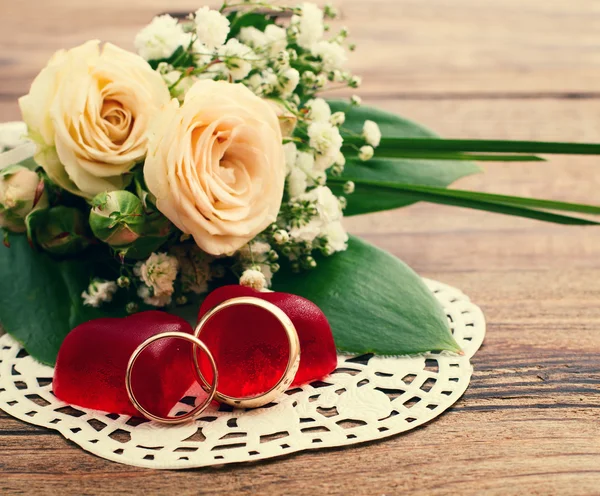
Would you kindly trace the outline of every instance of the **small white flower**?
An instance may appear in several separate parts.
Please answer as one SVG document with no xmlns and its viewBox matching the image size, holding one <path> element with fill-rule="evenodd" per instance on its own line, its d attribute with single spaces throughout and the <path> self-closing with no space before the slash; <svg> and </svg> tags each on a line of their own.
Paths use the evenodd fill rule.
<svg viewBox="0 0 600 496">
<path fill-rule="evenodd" d="M 355 190 L 355 183 L 352 181 L 347 181 L 344 185 L 343 189 L 345 194 L 352 194 Z"/>
<path fill-rule="evenodd" d="M 301 169 L 296 167 L 292 170 L 287 179 L 287 187 L 288 193 L 291 198 L 294 198 L 303 194 L 306 190 L 308 185 L 307 178 L 307 174 Z"/>
<path fill-rule="evenodd" d="M 351 98 L 351 104 L 355 106 L 360 106 L 362 103 L 362 99 L 361 97 L 357 95 L 353 95 Z"/>
<path fill-rule="evenodd" d="M 153 296 L 172 295 L 174 291 L 173 283 L 177 277 L 178 267 L 178 262 L 176 258 L 165 253 L 152 253 L 148 259 L 143 263 L 138 263 L 134 269 L 134 272 L 152 291 Z"/>
<path fill-rule="evenodd" d="M 333 126 L 328 122 L 313 122 L 308 128 L 308 133 L 310 140 L 309 145 L 323 155 L 327 155 L 336 158 L 343 144 L 343 140 L 337 127 Z"/>
<path fill-rule="evenodd" d="M 344 67 L 347 61 L 347 56 L 345 48 L 339 44 L 326 41 L 320 41 L 313 46 L 311 51 L 314 56 L 320 57 L 323 65 L 323 70 L 328 71 L 340 70 Z"/>
<path fill-rule="evenodd" d="M 327 247 L 329 248 L 329 252 L 332 253 L 347 250 L 348 235 L 341 223 L 338 221 L 326 225 L 323 229 L 321 235 L 327 239 Z"/>
<path fill-rule="evenodd" d="M 323 11 L 315 4 L 306 2 L 301 5 L 301 16 L 295 16 L 292 20 L 292 27 L 296 27 L 298 31 L 297 42 L 301 47 L 309 49 L 317 42 L 322 39 L 324 32 Z"/>
<path fill-rule="evenodd" d="M 314 165 L 315 170 L 319 173 L 323 173 L 333 165 L 335 164 L 336 158 L 332 153 L 328 155 L 318 155 L 315 161 L 315 167 Z"/>
<path fill-rule="evenodd" d="M 213 49 L 222 46 L 225 42 L 229 33 L 230 28 L 228 19 L 216 10 L 212 10 L 207 7 L 202 7 L 196 11 L 195 15 L 196 33 L 200 42 L 206 45 L 209 49 Z"/>
<path fill-rule="evenodd" d="M 360 148 L 359 155 L 359 159 L 362 161 L 367 161 L 374 157 L 374 150 L 372 146 L 364 146 Z"/>
<path fill-rule="evenodd" d="M 300 80 L 300 74 L 296 69 L 292 68 L 288 68 L 280 74 L 279 81 L 279 87 L 281 94 L 281 96 L 285 98 L 292 94 L 298 85 Z"/>
<path fill-rule="evenodd" d="M 267 286 L 267 282 L 265 276 L 262 271 L 252 268 L 244 271 L 240 279 L 240 285 L 252 288 L 259 291 L 265 289 Z"/>
<path fill-rule="evenodd" d="M 84 305 L 94 307 L 100 307 L 102 303 L 109 302 L 111 301 L 118 288 L 117 284 L 113 281 L 101 280 L 94 280 L 82 294 L 81 296 L 84 301 Z"/>
<path fill-rule="evenodd" d="M 297 152 L 295 166 L 301 170 L 307 175 L 311 174 L 314 168 L 315 162 L 315 158 L 313 153 L 305 152 Z"/>
<path fill-rule="evenodd" d="M 136 36 L 134 43 L 136 50 L 140 56 L 146 60 L 152 60 L 165 59 L 171 56 L 180 45 L 186 48 L 189 43 L 189 37 L 183 30 L 176 19 L 168 15 L 161 15 L 154 18 L 151 23 L 141 30 Z"/>
<path fill-rule="evenodd" d="M 251 48 L 241 43 L 237 39 L 232 38 L 224 45 L 218 49 L 219 57 L 225 61 L 221 64 L 216 65 L 217 69 L 236 80 L 244 79 L 252 69 L 252 63 L 256 58 Z"/>
<path fill-rule="evenodd" d="M 342 218 L 342 210 L 338 199 L 327 186 L 320 186 L 310 191 L 299 197 L 299 200 L 314 202 L 318 212 L 320 220 L 325 224 L 337 221 Z"/>
<path fill-rule="evenodd" d="M 265 29 L 264 33 L 268 41 L 270 48 L 270 53 L 274 56 L 285 49 L 287 45 L 287 34 L 286 29 L 283 28 L 274 24 L 269 24 Z"/>
<path fill-rule="evenodd" d="M 273 234 L 273 238 L 275 242 L 279 245 L 282 245 L 288 243 L 290 239 L 290 237 L 289 233 L 285 230 L 278 230 Z"/>
<path fill-rule="evenodd" d="M 238 37 L 241 42 L 252 47 L 256 49 L 260 49 L 269 43 L 265 33 L 252 26 L 248 27 L 245 27 L 241 29 Z"/>
<path fill-rule="evenodd" d="M 288 142 L 283 145 L 284 156 L 286 165 L 287 173 L 288 175 L 292 169 L 296 164 L 297 148 L 295 142 Z"/>
<path fill-rule="evenodd" d="M 331 110 L 329 105 L 324 99 L 320 98 L 316 98 L 308 101 L 304 106 L 309 109 L 308 118 L 314 122 L 326 122 L 330 120 L 331 116 Z"/>
<path fill-rule="evenodd" d="M 322 222 L 318 218 L 314 218 L 309 222 L 301 226 L 292 228 L 290 231 L 290 236 L 294 241 L 299 242 L 306 242 L 311 243 L 320 235 L 322 227 Z"/>
<path fill-rule="evenodd" d="M 335 160 L 335 165 L 342 167 L 344 167 L 346 163 L 346 159 L 344 154 L 340 151 Z"/>
<path fill-rule="evenodd" d="M 331 117 L 329 122 L 333 125 L 338 127 L 344 124 L 345 120 L 345 116 L 346 117 L 344 112 L 335 112 Z"/>
<path fill-rule="evenodd" d="M 381 132 L 378 125 L 374 121 L 368 120 L 364 124 L 362 134 L 368 144 L 375 148 L 379 146 L 381 139 Z"/>
</svg>

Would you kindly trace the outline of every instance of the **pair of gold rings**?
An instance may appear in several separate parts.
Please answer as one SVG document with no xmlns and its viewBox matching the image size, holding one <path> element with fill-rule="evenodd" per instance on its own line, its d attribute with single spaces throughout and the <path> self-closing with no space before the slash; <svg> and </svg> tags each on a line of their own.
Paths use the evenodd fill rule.
<svg viewBox="0 0 600 496">
<path fill-rule="evenodd" d="M 137 410 L 150 420 L 168 424 L 175 424 L 195 419 L 209 406 L 213 399 L 240 408 L 255 408 L 269 403 L 288 388 L 295 376 L 299 366 L 300 358 L 300 346 L 297 332 L 291 320 L 280 308 L 269 302 L 255 297 L 237 297 L 225 301 L 212 309 L 201 319 L 196 328 L 193 335 L 182 332 L 167 332 L 154 335 L 147 339 L 137 347 L 130 357 L 126 372 L 126 389 L 130 400 Z M 207 346 L 201 341 L 200 336 L 207 323 L 218 313 L 228 308 L 241 305 L 248 305 L 262 308 L 276 317 L 286 334 L 289 346 L 289 355 L 286 368 L 278 382 L 267 391 L 256 396 L 240 397 L 234 397 L 221 393 L 217 390 L 218 382 L 218 372 L 215 360 Z M 203 389 L 208 393 L 204 401 L 185 414 L 173 417 L 164 417 L 158 416 L 147 410 L 136 398 L 132 385 L 132 372 L 136 362 L 143 351 L 154 342 L 169 338 L 181 339 L 192 343 L 192 356 L 195 372 Z M 198 349 L 206 354 L 212 370 L 212 381 L 208 382 L 202 373 L 198 359 Z"/>
</svg>

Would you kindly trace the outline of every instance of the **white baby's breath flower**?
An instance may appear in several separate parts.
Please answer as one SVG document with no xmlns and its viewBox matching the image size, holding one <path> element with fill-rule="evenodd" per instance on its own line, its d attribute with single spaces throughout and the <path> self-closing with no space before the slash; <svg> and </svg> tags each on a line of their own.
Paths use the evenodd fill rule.
<svg viewBox="0 0 600 496">
<path fill-rule="evenodd" d="M 359 159 L 362 161 L 367 161 L 374 157 L 374 150 L 372 146 L 367 146 L 360 147 L 359 155 Z"/>
<path fill-rule="evenodd" d="M 320 98 L 316 98 L 308 101 L 304 106 L 309 109 L 308 118 L 314 122 L 326 122 L 330 120 L 331 116 L 331 110 L 329 105 L 324 99 Z"/>
<path fill-rule="evenodd" d="M 285 144 L 284 143 L 283 148 L 285 159 L 287 174 L 289 174 L 292 169 L 296 164 L 297 148 L 295 142 L 289 142 Z"/>
<path fill-rule="evenodd" d="M 310 191 L 299 197 L 299 200 L 303 200 L 313 202 L 317 209 L 321 221 L 326 224 L 340 220 L 342 216 L 342 210 L 338 199 L 327 186 L 320 186 Z"/>
<path fill-rule="evenodd" d="M 116 292 L 118 288 L 116 283 L 114 281 L 100 280 L 94 280 L 82 294 L 84 305 L 98 308 L 103 303 L 112 301 L 113 296 Z"/>
<path fill-rule="evenodd" d="M 339 44 L 326 41 L 320 41 L 313 46 L 311 51 L 314 56 L 321 58 L 323 70 L 328 71 L 340 70 L 344 67 L 347 61 L 347 56 L 345 48 Z"/>
<path fill-rule="evenodd" d="M 268 39 L 265 33 L 252 26 L 241 28 L 238 38 L 241 42 L 256 49 L 260 49 L 268 44 Z"/>
<path fill-rule="evenodd" d="M 336 157 L 334 164 L 341 167 L 344 167 L 346 163 L 346 158 L 344 154 L 340 151 Z"/>
<path fill-rule="evenodd" d="M 328 169 L 335 164 L 336 160 L 336 156 L 332 154 L 326 155 L 318 155 L 315 160 L 314 168 L 318 173 L 322 173 Z"/>
<path fill-rule="evenodd" d="M 267 286 L 267 282 L 265 276 L 262 271 L 256 268 L 252 268 L 244 271 L 239 281 L 241 286 L 249 287 L 259 291 L 265 289 Z"/>
<path fill-rule="evenodd" d="M 301 5 L 301 15 L 295 16 L 292 20 L 292 25 L 296 27 L 298 31 L 297 40 L 298 45 L 304 48 L 310 49 L 315 43 L 322 39 L 324 32 L 323 11 L 315 4 L 306 2 Z"/>
<path fill-rule="evenodd" d="M 351 98 L 351 104 L 355 106 L 360 106 L 362 103 L 362 99 L 361 97 L 357 95 L 353 95 Z"/>
<path fill-rule="evenodd" d="M 304 242 L 311 243 L 320 235 L 322 228 L 322 222 L 318 218 L 314 218 L 307 223 L 301 226 L 295 227 L 290 230 L 290 238 L 296 242 Z"/>
<path fill-rule="evenodd" d="M 315 158 L 313 153 L 305 152 L 298 152 L 296 156 L 295 166 L 306 173 L 307 175 L 311 173 L 314 167 L 315 163 Z"/>
<path fill-rule="evenodd" d="M 368 145 L 370 145 L 375 148 L 379 146 L 381 139 L 381 132 L 378 125 L 374 121 L 366 120 L 363 127 L 363 136 Z"/>
<path fill-rule="evenodd" d="M 147 60 L 165 59 L 171 56 L 180 45 L 186 48 L 189 41 L 189 36 L 183 30 L 181 26 L 176 19 L 167 14 L 156 17 L 144 28 L 137 34 L 134 43 L 136 50 L 141 57 Z"/>
<path fill-rule="evenodd" d="M 309 145 L 323 155 L 334 157 L 337 157 L 343 144 L 343 140 L 337 127 L 333 126 L 328 122 L 313 122 L 308 128 L 308 133 L 310 140 Z"/>
<path fill-rule="evenodd" d="M 340 221 L 336 221 L 328 224 L 322 229 L 321 235 L 327 239 L 327 243 L 328 251 L 331 253 L 347 250 L 348 235 Z"/>
<path fill-rule="evenodd" d="M 345 120 L 346 117 L 344 112 L 335 112 L 331 117 L 329 122 L 333 125 L 338 127 L 344 124 Z"/>
<path fill-rule="evenodd" d="M 178 270 L 178 262 L 176 258 L 165 253 L 152 253 L 148 259 L 142 263 L 138 263 L 134 269 L 134 272 L 152 291 L 153 296 L 172 295 L 174 291 L 173 283 L 176 278 Z"/>
<path fill-rule="evenodd" d="M 278 245 L 282 245 L 288 243 L 290 239 L 290 237 L 289 233 L 285 230 L 280 230 L 276 231 L 273 235 L 273 239 Z"/>
<path fill-rule="evenodd" d="M 231 38 L 225 45 L 221 46 L 218 50 L 219 57 L 225 61 L 215 67 L 236 81 L 245 78 L 252 69 L 252 65 L 251 61 L 257 60 L 251 48 L 241 43 L 236 38 Z"/>
<path fill-rule="evenodd" d="M 300 74 L 296 69 L 292 68 L 288 68 L 280 74 L 279 79 L 279 87 L 281 96 L 285 98 L 291 95 L 294 91 L 298 85 L 300 80 Z"/>
<path fill-rule="evenodd" d="M 275 55 L 285 49 L 287 45 L 287 34 L 286 29 L 283 28 L 274 24 L 269 24 L 265 29 L 264 33 L 268 41 L 271 55 Z"/>
<path fill-rule="evenodd" d="M 308 184 L 307 179 L 307 175 L 304 171 L 297 167 L 292 170 L 287 179 L 287 187 L 288 193 L 291 198 L 297 197 L 301 195 L 306 191 Z"/>
<path fill-rule="evenodd" d="M 210 49 L 218 48 L 224 44 L 230 29 L 230 24 L 228 19 L 220 13 L 207 7 L 202 7 L 196 11 L 194 18 L 196 26 L 196 33 L 200 42 L 204 44 Z"/>
</svg>

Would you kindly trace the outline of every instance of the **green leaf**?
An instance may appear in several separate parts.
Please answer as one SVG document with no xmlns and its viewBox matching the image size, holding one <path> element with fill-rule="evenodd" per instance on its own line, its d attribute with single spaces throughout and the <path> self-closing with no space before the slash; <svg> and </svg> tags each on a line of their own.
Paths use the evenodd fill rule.
<svg viewBox="0 0 600 496">
<path fill-rule="evenodd" d="M 312 301 L 321 308 L 329 320 L 338 350 L 354 353 L 375 353 L 385 355 L 403 355 L 442 350 L 461 351 L 451 334 L 446 316 L 440 305 L 418 275 L 397 258 L 356 237 L 351 237 L 347 251 L 319 260 L 316 270 L 299 274 L 278 273 L 274 280 L 274 290 L 298 294 Z"/>
<path fill-rule="evenodd" d="M 426 137 L 412 136 L 390 136 L 384 134 L 377 150 L 380 153 L 391 156 L 395 153 L 401 153 L 407 150 L 428 151 L 461 152 L 506 153 L 564 154 L 585 155 L 600 155 L 600 144 L 580 143 L 550 142 L 522 141 L 490 140 L 442 139 L 431 139 Z M 350 136 L 345 139 L 345 146 L 360 146 L 364 144 L 364 140 L 359 136 Z"/>
<path fill-rule="evenodd" d="M 87 287 L 96 261 L 92 256 L 83 259 L 58 261 L 43 253 L 37 252 L 30 247 L 24 235 L 14 235 L 10 237 L 10 248 L 0 247 L 0 276 L 5 283 L 0 285 L 0 323 L 5 331 L 23 344 L 28 353 L 43 363 L 53 365 L 60 346 L 64 338 L 71 329 L 88 320 L 95 318 L 125 315 L 123 305 L 115 304 L 103 307 L 102 311 L 84 306 L 81 294 Z"/>
<path fill-rule="evenodd" d="M 417 159 L 440 160 L 448 161 L 449 160 L 460 160 L 492 162 L 540 162 L 547 161 L 543 158 L 535 155 L 521 155 L 499 154 L 478 154 L 455 152 L 450 152 L 399 150 L 392 155 L 387 155 L 378 151 L 376 154 L 379 158 L 404 158 Z"/>
<path fill-rule="evenodd" d="M 242 12 L 236 12 L 227 16 L 230 21 L 230 30 L 228 38 L 233 38 L 238 35 L 242 28 L 247 27 L 254 27 L 263 32 L 267 26 L 274 23 L 273 18 L 260 13 L 250 11 L 246 13 Z"/>
<path fill-rule="evenodd" d="M 480 172 L 480 168 L 472 162 L 462 160 L 442 160 L 427 158 L 377 158 L 366 162 L 358 161 L 356 150 L 346 153 L 347 162 L 342 178 L 361 178 L 374 180 L 444 187 L 465 176 Z M 346 120 L 342 130 L 345 141 L 351 140 L 353 136 L 360 136 L 365 120 L 371 120 L 377 122 L 384 137 L 393 138 L 424 138 L 437 139 L 434 133 L 417 124 L 396 115 L 366 106 L 354 107 L 343 101 L 329 101 L 332 111 L 346 111 Z M 405 197 L 388 195 L 383 199 L 373 203 L 366 201 L 354 203 L 354 196 L 348 197 L 348 207 L 344 214 L 348 216 L 397 208 L 412 204 L 416 201 Z M 336 194 L 343 195 L 342 187 L 333 188 Z"/>
<path fill-rule="evenodd" d="M 562 202 L 547 200 L 500 195 L 406 184 L 367 180 L 360 178 L 352 178 L 356 188 L 354 193 L 350 196 L 349 205 L 354 204 L 360 209 L 362 203 L 366 203 L 370 208 L 380 202 L 384 205 L 389 204 L 396 197 L 405 201 L 426 201 L 432 203 L 463 207 L 528 218 L 555 223 L 571 225 L 600 225 L 599 223 L 590 220 L 551 213 L 528 207 L 535 207 L 543 209 L 569 211 L 591 214 L 600 214 L 600 207 L 596 206 Z M 328 182 L 332 185 L 337 182 L 336 189 L 341 187 L 342 180 L 338 178 L 330 178 Z"/>
</svg>

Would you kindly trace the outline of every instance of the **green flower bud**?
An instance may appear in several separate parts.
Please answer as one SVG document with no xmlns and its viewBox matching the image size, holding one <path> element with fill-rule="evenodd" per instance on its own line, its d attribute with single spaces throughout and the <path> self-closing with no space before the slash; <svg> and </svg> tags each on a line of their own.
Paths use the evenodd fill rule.
<svg viewBox="0 0 600 496">
<path fill-rule="evenodd" d="M 80 252 L 89 246 L 90 241 L 86 231 L 85 215 L 77 209 L 63 206 L 59 206 L 45 210 L 38 210 L 31 213 L 27 218 L 28 233 L 31 239 L 47 252 L 57 255 L 72 255 Z"/>
<path fill-rule="evenodd" d="M 138 260 L 148 258 L 149 255 L 156 251 L 166 242 L 173 231 L 173 225 L 163 214 L 155 210 L 153 210 L 145 213 L 145 220 L 142 231 L 139 233 L 140 237 L 130 244 L 121 250 L 122 257 Z"/>
<path fill-rule="evenodd" d="M 121 288 L 127 288 L 129 287 L 131 282 L 129 278 L 125 276 L 120 276 L 117 280 L 117 285 Z"/>
<path fill-rule="evenodd" d="M 44 184 L 37 173 L 25 167 L 19 165 L 15 165 L 6 168 L 0 171 L 0 226 L 12 232 L 26 232 L 25 217 L 35 209 L 44 209 L 48 207 L 48 202 L 47 195 L 44 189 Z"/>
<path fill-rule="evenodd" d="M 93 200 L 89 220 L 90 226 L 95 236 L 102 241 L 114 247 L 122 247 L 130 245 L 140 237 L 145 221 L 145 217 L 142 202 L 138 197 L 128 191 L 112 191 L 98 194 Z"/>
</svg>

